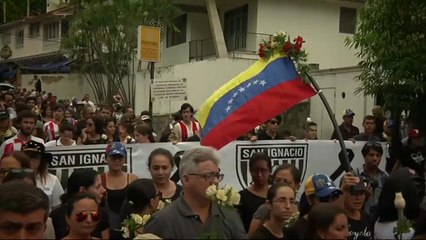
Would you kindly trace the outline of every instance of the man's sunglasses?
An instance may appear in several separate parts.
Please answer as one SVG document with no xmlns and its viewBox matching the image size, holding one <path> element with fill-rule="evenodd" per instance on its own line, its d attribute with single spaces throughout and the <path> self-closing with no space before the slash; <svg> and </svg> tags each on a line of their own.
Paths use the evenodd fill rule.
<svg viewBox="0 0 426 240">
<path fill-rule="evenodd" d="M 97 222 L 101 219 L 101 215 L 100 215 L 99 211 L 84 211 L 76 214 L 75 216 L 76 221 L 80 223 L 86 220 L 89 216 L 90 215 L 92 221 Z"/>
<path fill-rule="evenodd" d="M 329 196 L 321 197 L 319 199 L 319 201 L 323 203 L 332 202 L 334 202 L 338 200 L 341 194 L 339 193 L 341 192 L 334 192 L 328 195 Z"/>
<path fill-rule="evenodd" d="M 275 120 L 271 120 L 270 123 L 274 125 L 275 124 L 279 125 L 280 123 L 280 122 Z"/>
</svg>

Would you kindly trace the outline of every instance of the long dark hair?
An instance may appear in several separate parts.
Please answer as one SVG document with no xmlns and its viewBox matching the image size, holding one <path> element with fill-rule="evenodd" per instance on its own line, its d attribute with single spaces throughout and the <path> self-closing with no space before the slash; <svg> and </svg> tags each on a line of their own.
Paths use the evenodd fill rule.
<svg viewBox="0 0 426 240">
<path fill-rule="evenodd" d="M 129 184 L 127 189 L 126 198 L 122 207 L 120 215 L 120 222 L 127 218 L 130 214 L 135 213 L 139 213 L 143 211 L 150 206 L 151 199 L 155 197 L 157 193 L 156 187 L 152 179 L 138 179 Z"/>
<path fill-rule="evenodd" d="M 341 214 L 345 214 L 344 210 L 332 203 L 318 203 L 317 205 L 313 206 L 309 213 L 308 217 L 308 221 L 310 229 L 310 237 L 307 239 L 319 239 L 319 237 L 317 233 L 317 230 L 327 230 L 333 223 L 336 217 L 337 216 Z"/>
<path fill-rule="evenodd" d="M 74 195 L 67 201 L 66 206 L 66 214 L 69 218 L 74 208 L 74 204 L 79 201 L 85 199 L 90 199 L 94 201 L 98 206 L 99 208 L 99 203 L 97 202 L 96 197 L 92 194 L 86 192 L 82 193 L 78 193 Z"/>
<path fill-rule="evenodd" d="M 67 184 L 67 191 L 61 196 L 61 200 L 62 204 L 66 204 L 70 199 L 72 197 L 80 191 L 80 187 L 82 187 L 86 188 L 86 189 L 94 184 L 96 178 L 99 174 L 98 172 L 92 169 L 82 169 L 84 170 L 80 170 L 74 171 L 68 179 Z"/>
<path fill-rule="evenodd" d="M 144 124 L 138 124 L 134 129 L 134 131 L 138 132 L 140 134 L 145 136 L 147 135 L 149 140 L 151 143 L 155 142 L 155 139 L 152 132 L 152 128 Z"/>
</svg>

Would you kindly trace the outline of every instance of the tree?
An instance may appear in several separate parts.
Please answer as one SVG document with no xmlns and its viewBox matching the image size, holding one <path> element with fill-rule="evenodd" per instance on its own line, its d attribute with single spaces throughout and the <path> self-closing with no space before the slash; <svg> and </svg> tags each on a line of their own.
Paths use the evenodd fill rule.
<svg viewBox="0 0 426 240">
<path fill-rule="evenodd" d="M 144 25 L 163 27 L 171 26 L 171 20 L 177 12 L 177 10 L 170 0 L 89 0 L 81 1 L 77 1 L 77 12 L 71 24 L 69 38 L 64 41 L 63 47 L 70 50 L 73 57 L 78 60 L 80 71 L 89 83 L 94 92 L 97 102 L 104 103 L 112 103 L 114 95 L 118 93 L 122 96 L 124 104 L 134 106 L 135 87 L 134 74 L 134 63 L 137 44 L 137 26 Z"/>
<path fill-rule="evenodd" d="M 1 21 L 3 21 L 4 17 L 4 10 L 6 10 L 6 22 L 9 22 L 21 19 L 26 16 L 27 12 L 27 0 L 3 0 L 0 2 L 1 12 Z M 36 15 L 41 14 L 46 12 L 46 0 L 31 0 L 30 3 L 30 15 Z M 2 4 L 5 3 L 7 9 L 3 9 L 4 5 Z"/>
<path fill-rule="evenodd" d="M 424 132 L 425 128 L 424 119 L 426 119 L 426 97 L 425 93 L 426 83 L 426 0 L 366 0 L 365 6 L 360 12 L 357 24 L 357 32 L 353 37 L 346 40 L 347 45 L 358 50 L 357 56 L 362 59 L 359 64 L 361 71 L 359 78 L 362 86 L 357 90 L 373 95 L 382 95 L 385 101 L 385 109 L 390 110 L 395 123 L 399 123 L 400 115 L 403 110 L 409 112 L 408 119 L 412 125 Z"/>
</svg>

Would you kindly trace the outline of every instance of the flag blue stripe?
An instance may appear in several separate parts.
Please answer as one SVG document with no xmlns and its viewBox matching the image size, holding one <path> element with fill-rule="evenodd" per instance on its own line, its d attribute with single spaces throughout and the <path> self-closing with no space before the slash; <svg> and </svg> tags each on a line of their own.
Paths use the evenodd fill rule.
<svg viewBox="0 0 426 240">
<path fill-rule="evenodd" d="M 240 84 L 218 99 L 212 108 L 207 119 L 205 126 L 203 126 L 203 136 L 206 136 L 214 127 L 241 107 L 255 97 L 272 88 L 287 81 L 293 80 L 297 78 L 298 74 L 291 59 L 287 57 L 283 58 L 279 58 L 272 62 L 262 71 L 257 75 L 248 80 L 243 80 L 241 84 Z"/>
</svg>

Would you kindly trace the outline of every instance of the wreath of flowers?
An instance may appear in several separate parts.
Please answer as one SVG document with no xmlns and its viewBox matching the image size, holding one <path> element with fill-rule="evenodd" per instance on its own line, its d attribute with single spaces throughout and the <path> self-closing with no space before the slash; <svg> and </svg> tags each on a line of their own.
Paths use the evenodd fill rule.
<svg viewBox="0 0 426 240">
<path fill-rule="evenodd" d="M 263 40 L 259 47 L 258 54 L 261 59 L 268 60 L 272 56 L 276 54 L 284 54 L 293 60 L 300 75 L 305 82 L 308 82 L 308 75 L 310 70 L 310 66 L 307 62 L 307 57 L 308 55 L 303 48 L 303 43 L 305 43 L 304 37 L 299 36 L 291 41 L 291 37 L 282 31 L 280 32 L 274 33 L 269 41 Z"/>
</svg>

